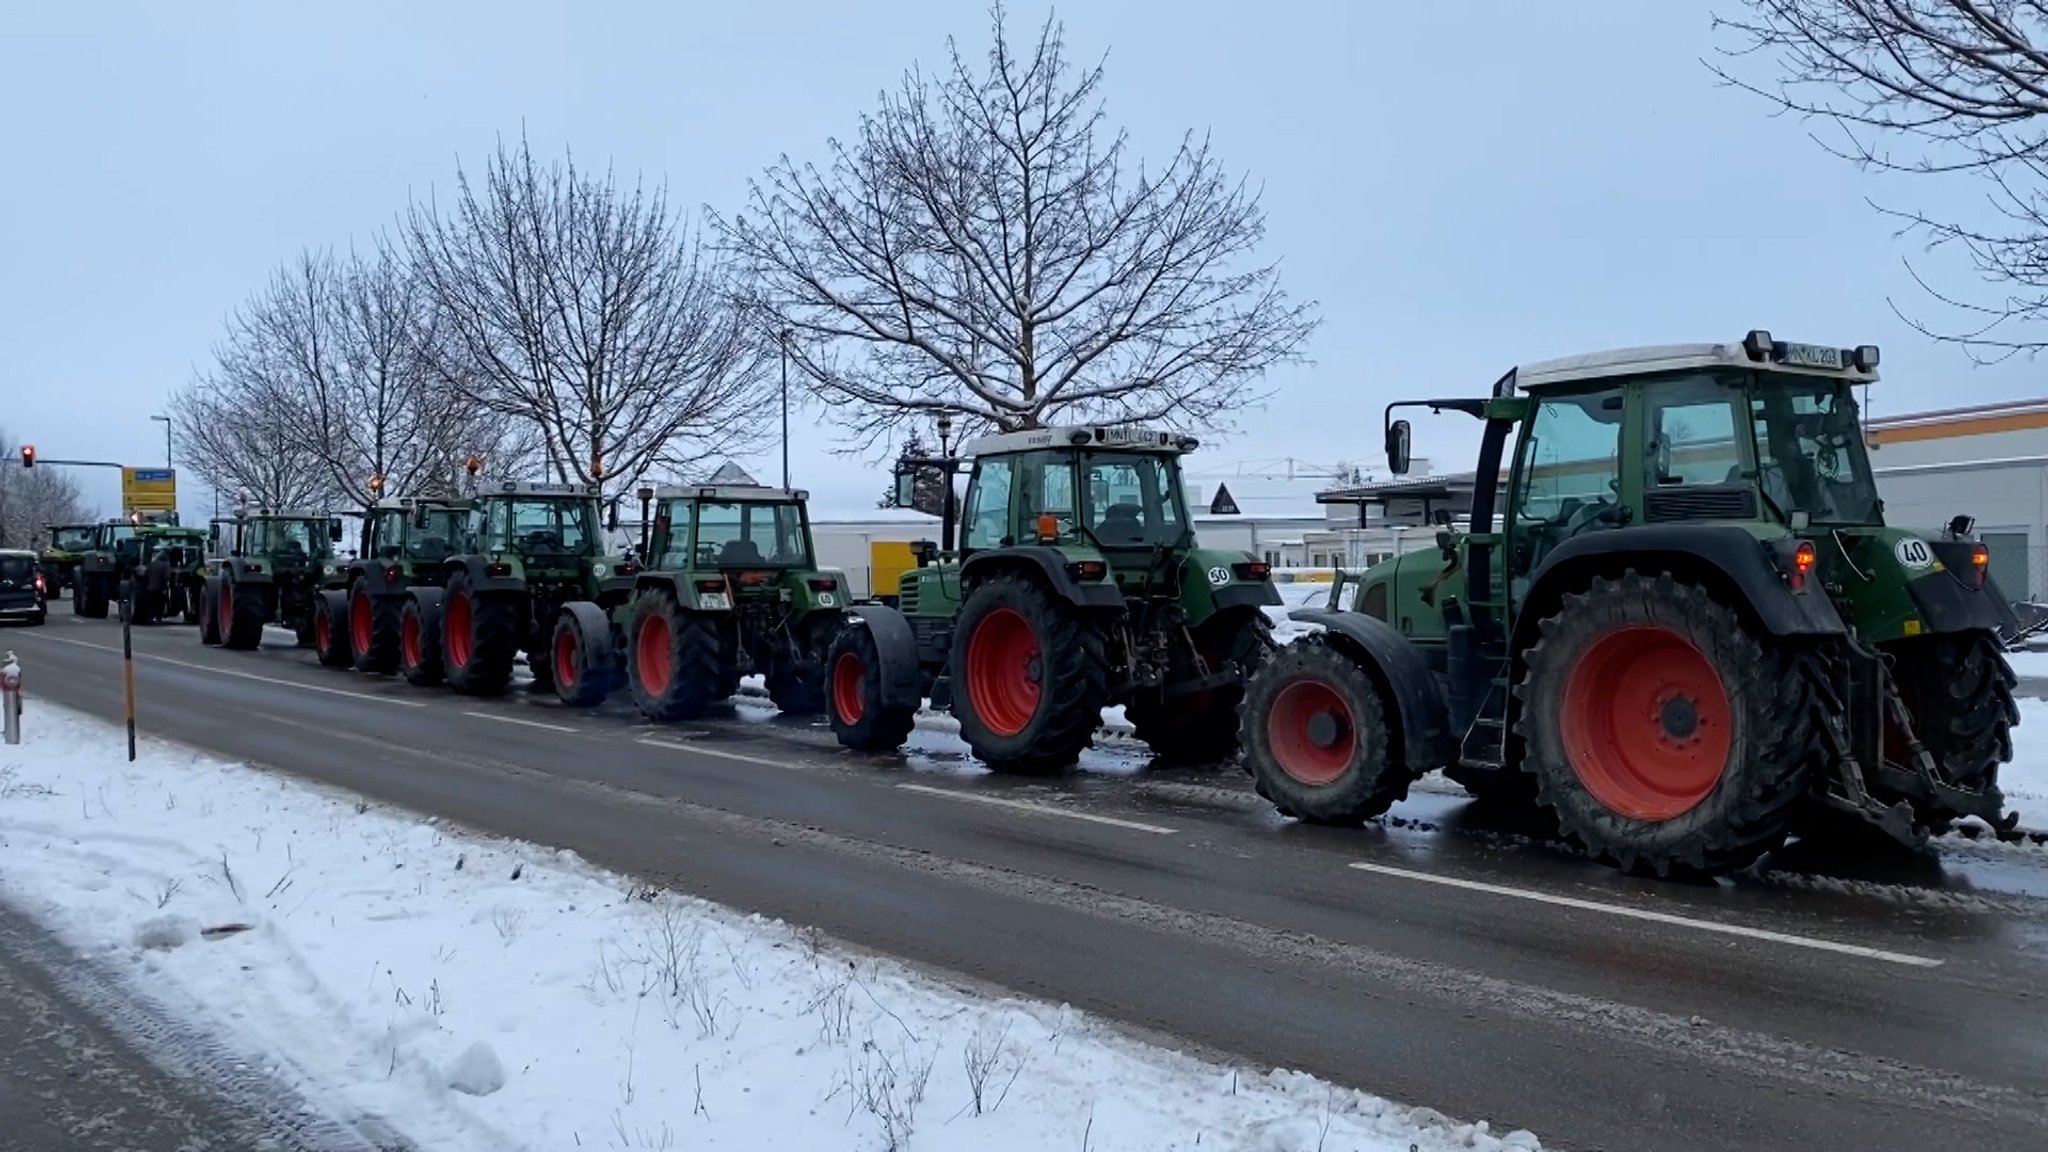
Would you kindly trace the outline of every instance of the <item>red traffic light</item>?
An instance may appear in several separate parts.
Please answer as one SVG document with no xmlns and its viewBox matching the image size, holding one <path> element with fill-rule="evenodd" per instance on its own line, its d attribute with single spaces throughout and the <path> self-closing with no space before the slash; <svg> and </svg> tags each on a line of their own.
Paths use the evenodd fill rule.
<svg viewBox="0 0 2048 1152">
<path fill-rule="evenodd" d="M 35 448 L 31 445 L 23 444 L 19 450 L 23 468 L 34 468 L 36 460 Z"/>
</svg>

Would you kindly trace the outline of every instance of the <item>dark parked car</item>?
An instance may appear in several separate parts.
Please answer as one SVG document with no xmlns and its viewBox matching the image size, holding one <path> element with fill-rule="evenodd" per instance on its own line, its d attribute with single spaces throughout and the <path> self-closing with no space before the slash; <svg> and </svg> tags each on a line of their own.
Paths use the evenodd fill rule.
<svg viewBox="0 0 2048 1152">
<path fill-rule="evenodd" d="M 37 553 L 25 550 L 0 550 L 0 621 L 24 620 L 31 625 L 42 625 L 47 617 L 45 578 L 41 572 Z"/>
</svg>

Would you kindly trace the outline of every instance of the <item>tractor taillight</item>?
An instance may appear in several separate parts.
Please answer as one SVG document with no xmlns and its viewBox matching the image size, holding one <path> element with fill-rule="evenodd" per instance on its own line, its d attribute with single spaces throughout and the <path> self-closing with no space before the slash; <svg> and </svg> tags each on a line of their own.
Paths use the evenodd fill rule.
<svg viewBox="0 0 2048 1152">
<path fill-rule="evenodd" d="M 1065 568 L 1070 577 L 1081 582 L 1093 582 L 1103 580 L 1107 574 L 1106 562 L 1098 560 L 1085 560 L 1069 563 Z"/>
<path fill-rule="evenodd" d="M 808 581 L 808 585 L 811 590 L 818 592 L 831 592 L 837 589 L 836 579 L 830 578 L 813 578 Z"/>
<path fill-rule="evenodd" d="M 1270 576 L 1270 565 L 1262 561 L 1253 561 L 1232 565 L 1233 574 L 1239 581 L 1256 583 L 1265 581 Z"/>
<path fill-rule="evenodd" d="M 1971 578 L 1974 586 L 1981 589 L 1985 585 L 1988 575 L 1989 554 L 1988 547 L 1980 543 L 1974 546 L 1971 560 L 1972 566 L 1972 573 Z"/>
<path fill-rule="evenodd" d="M 39 572 L 34 576 L 34 587 L 38 593 L 43 593 L 47 591 L 47 586 L 45 576 Z"/>
<path fill-rule="evenodd" d="M 632 558 L 624 558 L 619 563 L 616 570 L 618 575 L 627 576 L 634 575 L 639 569 L 638 565 Z"/>
<path fill-rule="evenodd" d="M 511 575 L 511 564 L 504 562 L 493 562 L 486 565 L 486 575 L 493 577 L 502 577 Z"/>
<path fill-rule="evenodd" d="M 387 565 L 383 572 L 384 579 L 388 583 L 397 583 L 401 581 L 402 577 L 402 569 L 397 564 Z"/>
<path fill-rule="evenodd" d="M 695 582 L 697 590 L 705 592 L 721 592 L 725 590 L 725 584 L 722 580 L 714 579 L 701 579 Z"/>
<path fill-rule="evenodd" d="M 1817 564 L 1817 555 L 1814 545 L 1809 541 L 1801 541 L 1794 552 L 1792 560 L 1792 569 L 1789 575 L 1790 586 L 1795 591 L 1800 591 Z"/>
</svg>

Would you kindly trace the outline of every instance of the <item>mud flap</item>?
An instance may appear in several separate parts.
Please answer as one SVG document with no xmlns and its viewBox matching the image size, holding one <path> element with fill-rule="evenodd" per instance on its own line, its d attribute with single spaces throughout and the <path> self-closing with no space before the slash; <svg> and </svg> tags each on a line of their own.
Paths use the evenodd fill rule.
<svg viewBox="0 0 2048 1152">
<path fill-rule="evenodd" d="M 886 708 L 909 708 L 915 710 L 920 704 L 920 671 L 915 637 L 905 616 L 896 610 L 878 605 L 861 605 L 854 614 L 859 623 L 866 626 L 874 642 L 879 664 L 881 705 Z"/>
</svg>

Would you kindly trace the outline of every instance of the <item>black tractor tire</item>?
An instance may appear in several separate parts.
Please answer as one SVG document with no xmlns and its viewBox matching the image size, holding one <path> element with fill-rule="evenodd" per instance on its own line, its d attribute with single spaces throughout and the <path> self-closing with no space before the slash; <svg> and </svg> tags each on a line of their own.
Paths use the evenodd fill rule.
<svg viewBox="0 0 2048 1152">
<path fill-rule="evenodd" d="M 1752 633 L 1736 610 L 1666 573 L 1650 578 L 1631 570 L 1619 579 L 1596 578 L 1584 593 L 1567 594 L 1557 612 L 1539 622 L 1540 637 L 1525 655 L 1517 730 L 1524 743 L 1523 768 L 1536 776 L 1539 803 L 1553 810 L 1561 830 L 1595 856 L 1632 873 L 1710 875 L 1740 869 L 1783 844 L 1821 759 L 1812 678 L 1798 649 Z"/>
<path fill-rule="evenodd" d="M 408 684 L 419 687 L 431 687 L 441 685 L 444 679 L 440 625 L 441 615 L 439 603 L 424 604 L 416 598 L 408 597 L 401 606 L 398 670 Z"/>
<path fill-rule="evenodd" d="M 369 592 L 367 580 L 359 580 L 349 593 L 349 656 L 357 671 L 369 674 L 390 675 L 399 667 L 399 648 L 404 607 L 411 599 L 392 596 L 374 596 Z"/>
<path fill-rule="evenodd" d="M 468 572 L 459 569 L 450 576 L 441 602 L 440 629 L 442 669 L 448 686 L 460 694 L 483 696 L 503 693 L 510 682 L 522 632 L 518 596 L 508 593 L 476 593 Z"/>
<path fill-rule="evenodd" d="M 563 705 L 574 708 L 589 708 L 602 704 L 620 681 L 619 663 L 608 621 L 600 634 L 591 635 L 574 612 L 565 609 L 556 619 L 548 654 L 553 690 Z"/>
<path fill-rule="evenodd" d="M 222 632 L 218 611 L 219 602 L 218 578 L 208 578 L 202 581 L 198 599 L 199 632 L 202 645 L 215 646 L 222 644 Z"/>
<path fill-rule="evenodd" d="M 93 619 L 104 619 L 108 617 L 112 591 L 110 586 L 111 581 L 87 578 L 82 581 L 84 597 L 82 616 Z"/>
<path fill-rule="evenodd" d="M 652 591 L 639 596 L 628 632 L 629 642 L 625 660 L 631 694 L 642 715 L 656 723 L 689 720 L 700 716 L 711 704 L 727 697 L 717 693 L 724 686 L 721 674 L 722 652 L 716 618 L 680 607 L 670 592 Z"/>
<path fill-rule="evenodd" d="M 70 595 L 71 611 L 74 616 L 83 617 L 85 613 L 85 597 L 83 576 L 73 572 L 70 588 Z"/>
<path fill-rule="evenodd" d="M 219 598 L 216 609 L 221 629 L 223 647 L 235 650 L 254 650 L 260 647 L 264 627 L 272 615 L 270 598 L 274 590 L 268 586 L 256 585 L 237 591 L 235 580 L 225 578 L 219 582 Z"/>
<path fill-rule="evenodd" d="M 1398 736 L 1388 717 L 1395 715 L 1371 673 L 1320 635 L 1309 635 L 1267 658 L 1246 688 L 1242 705 L 1243 760 L 1258 793 L 1285 815 L 1310 823 L 1355 826 L 1382 815 L 1406 794 L 1415 777 L 1397 760 Z"/>
<path fill-rule="evenodd" d="M 2011 731 L 2020 719 L 2013 692 L 2018 682 L 1993 633 L 1984 631 L 1908 638 L 1885 645 L 1895 682 L 1922 744 L 1954 785 L 1973 790 L 1996 784 L 1999 766 L 2014 758 Z"/>
<path fill-rule="evenodd" d="M 1156 762 L 1163 767 L 1227 762 L 1237 755 L 1240 745 L 1239 707 L 1245 697 L 1243 684 L 1208 689 L 1166 701 L 1138 698 L 1126 705 L 1126 715 L 1139 739 L 1149 746 Z M 1262 613 L 1255 611 L 1213 618 L 1194 631 L 1194 642 L 1212 673 L 1227 662 L 1234 662 L 1249 675 L 1256 673 L 1273 649 L 1270 623 Z"/>
<path fill-rule="evenodd" d="M 1103 628 L 1083 611 L 1060 600 L 1035 581 L 1020 575 L 997 575 L 971 591 L 956 622 L 950 659 L 953 712 L 973 753 L 994 771 L 1018 774 L 1047 774 L 1069 767 L 1092 742 L 1109 699 L 1107 654 Z"/>
<path fill-rule="evenodd" d="M 843 614 L 836 612 L 822 612 L 811 615 L 800 625 L 799 633 L 804 639 L 806 649 L 798 660 L 785 652 L 772 662 L 764 678 L 769 698 L 783 714 L 798 717 L 818 716 L 825 711 L 826 679 L 824 653 L 844 624 Z"/>
<path fill-rule="evenodd" d="M 347 595 L 341 591 L 324 590 L 316 593 L 313 611 L 314 646 L 318 663 L 328 668 L 346 668 L 352 665 L 352 655 L 349 648 L 350 608 Z"/>
<path fill-rule="evenodd" d="M 862 622 L 841 629 L 828 646 L 825 659 L 826 712 L 840 745 L 859 752 L 892 752 L 900 749 L 915 726 L 916 704 L 883 706 L 880 655 L 871 630 Z"/>
<path fill-rule="evenodd" d="M 202 582 L 188 574 L 181 579 L 179 586 L 181 593 L 180 613 L 182 622 L 186 624 L 193 624 L 199 622 L 201 615 Z"/>
</svg>

